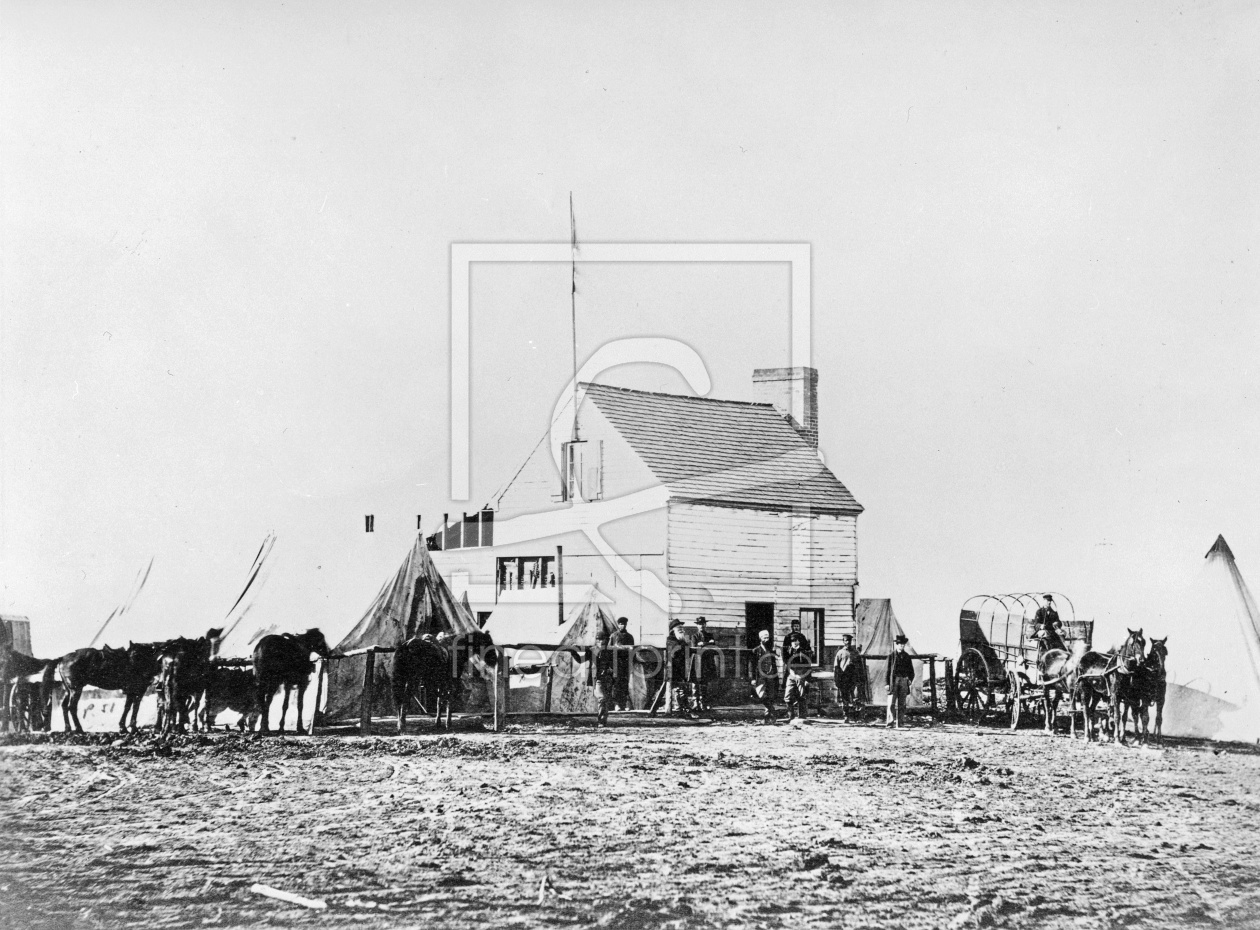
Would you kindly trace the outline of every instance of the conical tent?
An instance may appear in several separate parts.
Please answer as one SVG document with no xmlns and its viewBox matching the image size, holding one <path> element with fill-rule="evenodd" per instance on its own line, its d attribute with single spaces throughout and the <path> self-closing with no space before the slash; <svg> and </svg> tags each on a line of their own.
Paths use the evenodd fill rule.
<svg viewBox="0 0 1260 930">
<path fill-rule="evenodd" d="M 333 651 L 340 653 L 372 646 L 395 646 L 413 636 L 429 633 L 468 633 L 479 629 L 473 615 L 455 598 L 434 564 L 421 537 L 415 543 L 395 575 L 383 587 L 360 620 Z M 357 718 L 360 712 L 367 658 L 361 655 L 330 662 L 326 718 L 333 721 Z M 374 714 L 391 715 L 395 712 L 390 691 L 388 656 L 378 656 L 374 664 L 372 702 Z M 479 682 L 466 697 L 466 705 L 484 696 L 484 682 Z M 478 677 L 485 678 L 478 661 L 471 666 Z"/>
<path fill-rule="evenodd" d="M 895 651 L 895 636 L 905 634 L 893 610 L 890 599 L 861 599 L 855 613 L 855 644 L 864 656 L 888 656 Z M 887 697 L 886 674 L 888 660 L 880 658 L 866 658 L 864 662 L 868 681 L 868 699 L 873 703 L 883 703 Z M 908 704 L 923 704 L 922 691 L 922 670 L 918 669 Z M 913 656 L 917 654 L 911 645 L 907 645 L 906 651 Z"/>
<path fill-rule="evenodd" d="M 1219 536 L 1205 557 L 1200 576 L 1168 618 L 1168 687 L 1163 726 L 1164 734 L 1251 742 L 1260 739 L 1260 611 L 1223 536 Z M 1147 638 L 1161 638 L 1160 630 L 1146 629 Z"/>
<path fill-rule="evenodd" d="M 617 625 L 611 614 L 597 600 L 594 590 L 590 598 L 576 608 L 567 632 L 548 661 L 545 674 L 550 679 L 550 711 L 557 713 L 593 713 L 598 710 L 589 659 L 589 651 L 601 629 L 609 635 L 617 631 Z M 629 653 L 618 657 L 619 661 L 630 662 L 630 688 L 633 707 L 642 706 L 646 688 L 641 665 L 632 662 Z"/>
</svg>

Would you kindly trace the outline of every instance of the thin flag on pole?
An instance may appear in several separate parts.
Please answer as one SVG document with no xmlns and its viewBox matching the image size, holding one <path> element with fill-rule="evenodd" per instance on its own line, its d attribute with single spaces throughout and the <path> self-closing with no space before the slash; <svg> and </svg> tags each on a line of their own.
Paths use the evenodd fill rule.
<svg viewBox="0 0 1260 930">
<path fill-rule="evenodd" d="M 133 585 L 131 592 L 120 606 L 116 608 L 106 619 L 96 633 L 89 644 L 88 648 L 92 648 L 98 642 L 108 626 L 113 620 L 126 614 L 134 604 L 139 594 L 144 588 L 154 563 L 154 557 L 151 557 L 147 567 L 137 574 L 137 580 Z"/>
</svg>

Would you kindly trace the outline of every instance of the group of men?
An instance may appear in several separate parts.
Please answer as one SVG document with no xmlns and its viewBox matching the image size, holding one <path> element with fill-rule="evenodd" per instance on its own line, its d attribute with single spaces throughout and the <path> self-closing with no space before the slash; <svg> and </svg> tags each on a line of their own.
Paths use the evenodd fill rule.
<svg viewBox="0 0 1260 930">
<path fill-rule="evenodd" d="M 776 652 L 768 629 L 761 629 L 749 670 L 753 693 L 765 708 L 764 723 L 777 723 L 776 705 L 781 687 L 789 722 L 807 716 L 807 687 L 818 658 L 796 619 Z M 721 673 L 719 648 L 704 616 L 696 617 L 695 631 L 688 631 L 681 620 L 671 619 L 666 644 L 671 704 L 676 715 L 694 718 L 711 709 L 711 686 Z M 629 709 L 630 657 L 635 638 L 627 631 L 628 619 L 621 616 L 614 633 L 598 632 L 594 660 L 594 674 L 599 726 L 606 725 L 609 711 Z M 836 696 L 847 722 L 860 714 L 864 702 L 865 674 L 860 650 L 854 644 L 852 634 L 844 634 L 833 661 Z M 907 637 L 898 633 L 885 671 L 888 700 L 886 726 L 900 728 L 904 723 L 906 704 L 915 675 L 912 659 L 906 651 Z"/>
</svg>

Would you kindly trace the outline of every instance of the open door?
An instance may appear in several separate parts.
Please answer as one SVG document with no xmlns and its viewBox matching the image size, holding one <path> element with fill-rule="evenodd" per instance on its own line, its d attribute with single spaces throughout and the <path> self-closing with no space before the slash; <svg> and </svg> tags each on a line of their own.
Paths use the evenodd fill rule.
<svg viewBox="0 0 1260 930">
<path fill-rule="evenodd" d="M 771 633 L 771 645 L 775 644 L 774 629 L 774 602 L 756 602 L 748 601 L 745 606 L 746 616 L 746 648 L 752 650 L 757 647 L 759 640 L 759 633 L 763 628 Z"/>
</svg>

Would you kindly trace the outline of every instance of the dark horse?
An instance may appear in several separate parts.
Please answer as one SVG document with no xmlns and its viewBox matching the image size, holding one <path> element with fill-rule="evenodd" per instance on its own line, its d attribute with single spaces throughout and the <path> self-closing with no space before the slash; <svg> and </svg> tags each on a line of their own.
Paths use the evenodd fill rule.
<svg viewBox="0 0 1260 930">
<path fill-rule="evenodd" d="M 196 639 L 178 638 L 164 643 L 159 650 L 158 694 L 160 709 L 158 730 L 165 733 L 183 730 L 188 724 L 191 711 L 194 730 L 198 725 L 196 709 L 206 689 L 211 659 L 217 650 L 223 632 L 221 628 L 211 628 L 205 635 Z"/>
<path fill-rule="evenodd" d="M 51 698 L 55 685 L 55 674 L 58 661 L 34 658 L 14 649 L 11 654 L 7 673 L 4 682 L 12 729 L 32 731 L 36 729 L 50 730 L 51 726 Z"/>
<path fill-rule="evenodd" d="M 1141 705 L 1141 697 L 1138 685 L 1138 674 L 1145 658 L 1145 640 L 1141 628 L 1128 631 L 1129 636 L 1115 655 L 1110 700 L 1115 742 L 1126 743 L 1127 717 L 1131 711 L 1136 732 Z"/>
<path fill-rule="evenodd" d="M 425 636 L 410 639 L 399 645 L 394 653 L 391 671 L 391 686 L 398 719 L 398 734 L 404 733 L 409 703 L 421 688 L 431 705 L 429 709 L 435 716 L 435 725 L 440 724 L 443 710 L 446 714 L 446 728 L 450 728 L 455 685 L 461 679 L 470 660 L 475 656 L 491 667 L 497 667 L 499 656 L 489 633 L 478 630 L 457 635 L 443 634 L 437 637 Z"/>
<path fill-rule="evenodd" d="M 61 703 L 65 729 L 84 732 L 78 716 L 78 705 L 83 689 L 90 685 L 106 690 L 122 691 L 126 697 L 119 727 L 121 731 L 127 731 L 127 718 L 130 713 L 132 731 L 137 728 L 136 719 L 141 701 L 158 670 L 158 653 L 161 643 L 132 643 L 125 649 L 115 649 L 107 646 L 101 649 L 81 649 L 66 655 L 60 660 L 59 670 L 64 689 Z"/>
<path fill-rule="evenodd" d="M 1166 696 L 1166 680 L 1167 638 L 1150 640 L 1150 651 L 1136 673 L 1135 686 L 1140 703 L 1141 741 L 1145 742 L 1148 737 L 1149 709 L 1153 704 L 1155 708 L 1154 736 L 1162 744 L 1162 728 L 1163 712 Z"/>
<path fill-rule="evenodd" d="M 253 667 L 258 707 L 261 717 L 260 732 L 269 732 L 269 706 L 276 692 L 282 685 L 285 690 L 278 732 L 283 733 L 291 690 L 297 688 L 297 724 L 294 732 L 301 734 L 305 732 L 302 726 L 303 696 L 315 666 L 310 657 L 313 652 L 325 660 L 329 658 L 330 650 L 323 634 L 315 627 L 301 634 L 273 634 L 265 636 L 256 645 L 253 656 Z"/>
</svg>

